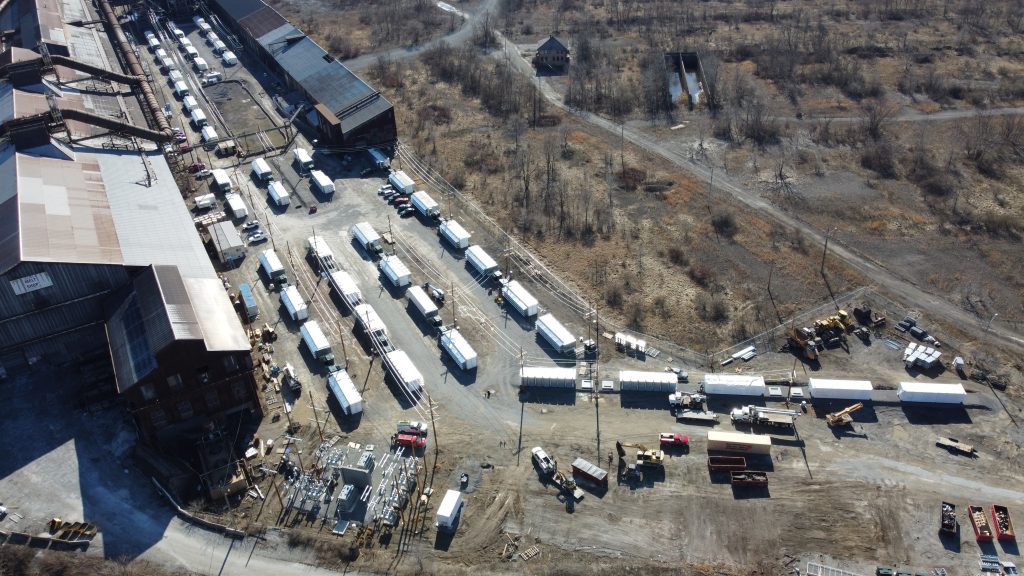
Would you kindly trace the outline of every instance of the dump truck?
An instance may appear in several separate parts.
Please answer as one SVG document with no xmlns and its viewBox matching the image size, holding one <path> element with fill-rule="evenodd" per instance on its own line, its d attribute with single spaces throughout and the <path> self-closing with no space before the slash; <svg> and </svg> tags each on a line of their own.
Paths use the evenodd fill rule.
<svg viewBox="0 0 1024 576">
<path fill-rule="evenodd" d="M 795 418 L 800 415 L 799 411 L 792 410 L 778 409 L 750 405 L 740 408 L 733 409 L 730 414 L 731 421 L 735 424 L 743 424 L 774 427 L 789 428 L 793 427 Z"/>
<path fill-rule="evenodd" d="M 791 350 L 797 351 L 805 358 L 810 361 L 818 360 L 818 347 L 815 338 L 815 334 L 814 330 L 804 327 L 790 327 L 787 332 L 788 342 Z"/>
<path fill-rule="evenodd" d="M 737 456 L 709 456 L 707 460 L 708 469 L 712 472 L 727 471 L 741 471 L 746 469 L 747 465 L 745 457 Z"/>
<path fill-rule="evenodd" d="M 746 471 L 734 471 L 730 472 L 730 481 L 732 486 L 749 487 L 763 487 L 768 485 L 768 478 L 767 473 L 763 472 L 744 470 Z"/>
</svg>

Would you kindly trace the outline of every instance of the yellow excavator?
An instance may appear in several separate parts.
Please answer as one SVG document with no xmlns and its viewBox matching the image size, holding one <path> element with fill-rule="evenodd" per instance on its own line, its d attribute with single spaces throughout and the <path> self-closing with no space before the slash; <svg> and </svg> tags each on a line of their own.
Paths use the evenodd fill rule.
<svg viewBox="0 0 1024 576">
<path fill-rule="evenodd" d="M 636 458 L 635 462 L 637 466 L 662 467 L 664 463 L 664 452 L 661 450 L 652 450 L 641 444 L 624 443 L 616 441 L 616 448 L 620 459 L 626 458 L 626 448 L 636 448 Z"/>
<path fill-rule="evenodd" d="M 852 414 L 857 411 L 863 408 L 863 403 L 858 402 L 836 412 L 827 414 L 825 418 L 829 427 L 839 427 L 849 425 L 853 422 Z"/>
<path fill-rule="evenodd" d="M 791 326 L 787 333 L 788 338 L 791 346 L 801 351 L 804 357 L 810 361 L 818 360 L 818 349 L 814 339 L 814 331 L 807 328 L 799 328 Z"/>
</svg>

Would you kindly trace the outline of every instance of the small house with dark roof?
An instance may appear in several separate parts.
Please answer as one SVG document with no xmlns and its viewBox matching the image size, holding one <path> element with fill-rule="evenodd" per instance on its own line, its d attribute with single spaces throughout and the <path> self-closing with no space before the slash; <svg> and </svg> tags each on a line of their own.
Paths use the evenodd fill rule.
<svg viewBox="0 0 1024 576">
<path fill-rule="evenodd" d="M 534 66 L 538 68 L 545 68 L 557 70 L 563 70 L 567 68 L 569 64 L 569 50 L 564 43 L 551 34 L 548 39 L 541 44 L 538 48 L 533 59 Z"/>
</svg>

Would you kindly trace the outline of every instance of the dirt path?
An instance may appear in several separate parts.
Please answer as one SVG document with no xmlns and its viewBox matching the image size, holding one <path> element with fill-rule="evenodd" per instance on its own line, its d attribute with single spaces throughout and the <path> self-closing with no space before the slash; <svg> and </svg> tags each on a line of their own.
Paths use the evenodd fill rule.
<svg viewBox="0 0 1024 576">
<path fill-rule="evenodd" d="M 891 119 L 896 122 L 934 122 L 979 117 L 1005 116 L 1016 115 L 1024 115 L 1024 107 L 1004 107 L 1002 108 L 961 110 L 957 109 L 951 110 L 944 110 L 932 113 L 928 113 L 912 108 L 904 108 Z M 824 114 L 818 116 L 798 118 L 787 116 L 774 116 L 776 120 L 801 124 L 823 121 L 828 121 L 836 123 L 854 123 L 863 121 L 863 116 L 831 116 Z"/>
</svg>

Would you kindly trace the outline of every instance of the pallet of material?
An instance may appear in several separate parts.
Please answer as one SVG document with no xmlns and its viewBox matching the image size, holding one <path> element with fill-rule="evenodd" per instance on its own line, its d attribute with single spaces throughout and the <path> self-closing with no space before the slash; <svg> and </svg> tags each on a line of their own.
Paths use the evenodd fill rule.
<svg viewBox="0 0 1024 576">
<path fill-rule="evenodd" d="M 1015 534 L 1012 522 L 1007 507 L 999 505 L 992 505 L 991 512 L 997 540 L 1011 541 L 1015 539 Z"/>
<path fill-rule="evenodd" d="M 976 537 L 976 541 L 989 541 L 993 540 L 993 532 L 983 508 L 979 506 L 968 506 L 968 512 Z"/>
<path fill-rule="evenodd" d="M 763 472 L 751 471 L 747 470 L 745 471 L 734 471 L 730 472 L 730 481 L 733 486 L 768 486 L 768 478 L 767 473 Z"/>
</svg>

